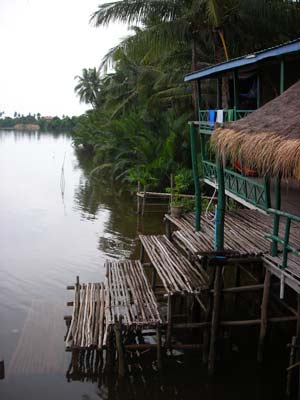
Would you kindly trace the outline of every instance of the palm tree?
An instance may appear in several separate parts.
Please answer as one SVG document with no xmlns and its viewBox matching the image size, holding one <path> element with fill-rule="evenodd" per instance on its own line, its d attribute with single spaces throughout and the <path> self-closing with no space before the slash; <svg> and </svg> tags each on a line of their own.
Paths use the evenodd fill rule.
<svg viewBox="0 0 300 400">
<path fill-rule="evenodd" d="M 91 22 L 98 26 L 104 26 L 114 21 L 132 24 L 144 25 L 145 29 L 144 41 L 148 36 L 148 46 L 159 50 L 163 47 L 172 48 L 183 42 L 190 51 L 191 61 L 191 70 L 194 71 L 199 68 L 199 56 L 202 62 L 221 62 L 233 56 L 237 56 L 264 47 L 273 45 L 277 42 L 299 36 L 299 24 L 300 20 L 299 3 L 285 0 L 119 0 L 99 5 L 98 10 L 91 15 Z M 197 89 L 194 85 L 193 94 L 196 114 Z M 209 49 L 203 53 L 202 48 Z"/>
<path fill-rule="evenodd" d="M 75 87 L 75 93 L 79 96 L 80 102 L 83 102 L 87 104 L 91 104 L 93 108 L 99 107 L 100 103 L 100 94 L 101 82 L 99 74 L 96 68 L 91 68 L 87 69 L 85 67 L 82 71 L 82 76 L 77 76 L 74 78 L 78 80 L 78 84 Z"/>
</svg>

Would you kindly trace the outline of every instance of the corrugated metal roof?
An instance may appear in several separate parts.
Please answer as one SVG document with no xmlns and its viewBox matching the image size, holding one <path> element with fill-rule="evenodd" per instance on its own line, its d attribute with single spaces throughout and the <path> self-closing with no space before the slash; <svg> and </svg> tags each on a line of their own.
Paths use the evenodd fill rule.
<svg viewBox="0 0 300 400">
<path fill-rule="evenodd" d="M 261 61 L 265 60 L 269 58 L 281 56 L 291 53 L 300 51 L 300 38 L 293 41 L 287 42 L 283 44 L 267 49 L 263 50 L 234 59 L 218 64 L 206 68 L 186 75 L 184 81 L 186 82 L 198 79 L 208 78 L 223 72 L 237 68 L 257 63 Z"/>
</svg>

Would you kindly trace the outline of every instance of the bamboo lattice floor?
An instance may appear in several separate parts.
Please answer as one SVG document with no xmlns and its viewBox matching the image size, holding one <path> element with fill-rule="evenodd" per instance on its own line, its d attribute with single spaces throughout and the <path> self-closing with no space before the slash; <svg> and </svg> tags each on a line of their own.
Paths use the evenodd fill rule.
<svg viewBox="0 0 300 400">
<path fill-rule="evenodd" d="M 130 327 L 140 326 L 145 328 L 159 325 L 162 321 L 154 294 L 148 282 L 140 261 L 130 260 L 122 261 L 107 261 L 106 265 L 107 273 L 107 279 L 105 283 L 92 283 L 76 285 L 73 306 L 73 313 L 65 342 L 66 348 L 71 349 L 88 349 L 93 348 L 102 349 L 106 347 L 108 332 L 109 328 L 117 323 L 122 319 L 122 325 Z"/>
<path fill-rule="evenodd" d="M 153 266 L 157 272 L 162 282 L 167 293 L 171 294 L 184 292 L 191 293 L 199 292 L 202 289 L 207 287 L 207 282 L 208 278 L 206 274 L 199 266 L 195 266 L 183 255 L 177 249 L 164 235 L 158 236 L 151 235 L 147 236 L 141 235 L 139 237 L 142 245 L 147 253 L 150 260 Z"/>
<path fill-rule="evenodd" d="M 249 210 L 239 210 L 237 211 L 227 212 L 225 218 L 225 235 L 224 239 L 225 245 L 225 251 L 237 254 L 242 256 L 251 255 L 256 256 L 268 251 L 270 247 L 270 241 L 264 237 L 264 233 L 271 233 L 272 218 L 257 211 Z M 173 241 L 183 250 L 199 256 L 209 254 L 214 252 L 214 217 L 213 213 L 208 213 L 207 216 L 202 215 L 201 220 L 201 230 L 198 232 L 195 231 L 195 215 L 192 213 L 184 215 L 180 218 L 176 218 L 166 215 L 167 219 L 178 228 L 173 234 Z"/>
</svg>

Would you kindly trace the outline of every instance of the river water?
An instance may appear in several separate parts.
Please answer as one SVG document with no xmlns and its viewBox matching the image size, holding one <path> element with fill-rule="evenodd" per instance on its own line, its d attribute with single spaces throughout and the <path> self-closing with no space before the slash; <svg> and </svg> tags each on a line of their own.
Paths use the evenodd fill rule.
<svg viewBox="0 0 300 400">
<path fill-rule="evenodd" d="M 141 372 L 139 376 L 131 376 L 123 382 L 109 381 L 102 382 L 70 381 L 65 377 L 71 354 L 65 353 L 63 340 L 65 332 L 63 316 L 71 313 L 64 304 L 72 299 L 72 293 L 66 291 L 66 286 L 72 284 L 78 274 L 83 282 L 98 282 L 104 279 L 104 263 L 107 258 L 134 257 L 137 253 L 137 228 L 145 233 L 158 233 L 162 228 L 162 214 L 150 214 L 144 218 L 143 225 L 138 226 L 133 199 L 109 183 L 90 177 L 91 166 L 89 160 L 74 150 L 70 136 L 47 133 L 26 133 L 0 131 L 0 357 L 5 359 L 5 379 L 0 381 L 0 400 L 33 399 L 73 399 L 181 399 L 200 398 L 204 400 L 217 399 L 280 399 L 283 395 L 283 384 L 282 373 L 268 367 L 262 370 L 257 367 L 251 350 L 229 361 L 226 368 L 213 380 L 209 380 L 199 366 L 198 355 L 175 354 L 175 357 L 168 357 L 163 375 L 158 375 L 151 367 Z"/>
</svg>

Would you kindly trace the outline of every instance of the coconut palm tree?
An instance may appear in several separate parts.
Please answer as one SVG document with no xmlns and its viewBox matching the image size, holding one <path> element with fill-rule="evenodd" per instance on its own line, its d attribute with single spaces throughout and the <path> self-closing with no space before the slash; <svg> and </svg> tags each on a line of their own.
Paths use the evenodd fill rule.
<svg viewBox="0 0 300 400">
<path fill-rule="evenodd" d="M 80 102 L 83 102 L 87 104 L 91 104 L 93 108 L 99 107 L 100 103 L 100 94 L 101 82 L 99 74 L 96 68 L 91 68 L 87 69 L 85 67 L 82 71 L 82 76 L 77 76 L 74 78 L 78 80 L 78 84 L 75 87 L 75 93 L 79 96 Z"/>
</svg>

